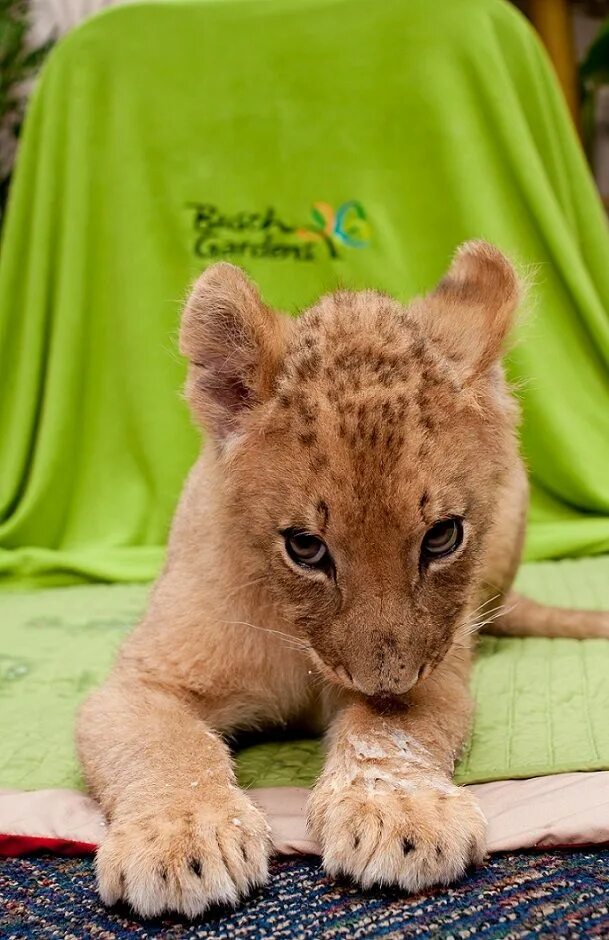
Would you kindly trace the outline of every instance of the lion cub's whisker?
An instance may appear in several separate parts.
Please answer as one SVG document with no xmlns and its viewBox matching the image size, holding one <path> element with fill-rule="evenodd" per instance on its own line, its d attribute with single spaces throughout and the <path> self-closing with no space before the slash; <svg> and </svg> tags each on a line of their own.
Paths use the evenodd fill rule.
<svg viewBox="0 0 609 940">
<path fill-rule="evenodd" d="M 287 645 L 291 644 L 291 648 L 306 652 L 310 651 L 310 645 L 294 636 L 280 631 L 254 624 L 247 621 L 238 620 L 234 621 L 223 620 L 222 623 L 229 625 L 242 625 L 251 627 L 253 629 L 276 635 L 288 641 Z"/>
<path fill-rule="evenodd" d="M 501 592 L 496 593 L 496 594 L 484 601 L 471 612 L 474 614 L 479 611 L 483 610 L 486 606 L 490 604 L 494 601 L 501 597 Z"/>
<path fill-rule="evenodd" d="M 266 580 L 267 576 L 265 575 L 261 575 L 238 586 L 229 592 L 224 596 L 224 600 L 232 597 L 236 594 L 265 580 Z"/>
<path fill-rule="evenodd" d="M 501 616 L 508 614 L 516 608 L 517 604 L 514 604 L 509 607 L 506 605 L 501 605 L 488 612 L 489 616 L 484 616 L 470 623 L 465 623 L 460 626 L 457 631 L 459 636 L 470 636 L 481 631 L 484 627 L 489 625 Z"/>
</svg>

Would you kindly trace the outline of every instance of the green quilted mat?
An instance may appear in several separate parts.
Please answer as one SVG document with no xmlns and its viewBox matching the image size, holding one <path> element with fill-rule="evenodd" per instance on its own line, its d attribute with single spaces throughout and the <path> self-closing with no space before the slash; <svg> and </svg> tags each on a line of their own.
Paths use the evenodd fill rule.
<svg viewBox="0 0 609 940">
<path fill-rule="evenodd" d="M 31 789 L 82 786 L 72 744 L 74 715 L 79 702 L 106 675 L 118 645 L 145 605 L 146 587 L 115 584 L 111 586 L 79 586 L 26 593 L 4 594 L 0 599 L 0 787 Z M 473 735 L 456 775 L 464 783 L 574 771 L 609 769 L 609 641 L 597 640 L 496 639 L 482 638 L 473 683 L 477 706 Z M 609 608 L 609 557 L 526 564 L 519 575 L 519 588 L 535 598 L 567 606 Z M 239 777 L 245 786 L 310 786 L 321 768 L 322 753 L 319 740 L 270 740 L 242 749 L 238 756 Z"/>
</svg>

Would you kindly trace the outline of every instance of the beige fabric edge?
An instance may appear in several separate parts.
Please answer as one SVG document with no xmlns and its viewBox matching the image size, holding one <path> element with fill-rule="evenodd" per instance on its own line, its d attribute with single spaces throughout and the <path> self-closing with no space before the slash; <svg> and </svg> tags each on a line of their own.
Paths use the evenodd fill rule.
<svg viewBox="0 0 609 940">
<path fill-rule="evenodd" d="M 523 780 L 500 781 L 468 787 L 477 795 L 489 824 L 489 852 L 519 849 L 609 843 L 609 771 L 554 775 Z M 100 808 L 91 798 L 80 792 L 66 789 L 27 791 L 0 789 L 0 834 L 66 840 L 97 845 L 104 837 L 105 825 Z M 306 831 L 306 803 L 309 791 L 303 788 L 252 789 L 249 794 L 266 812 L 271 826 L 275 850 L 280 854 L 319 854 L 319 847 Z"/>
</svg>

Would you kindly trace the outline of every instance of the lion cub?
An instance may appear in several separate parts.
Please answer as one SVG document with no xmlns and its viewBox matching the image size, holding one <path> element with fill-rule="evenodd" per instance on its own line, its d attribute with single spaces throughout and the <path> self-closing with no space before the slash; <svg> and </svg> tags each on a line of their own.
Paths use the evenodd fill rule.
<svg viewBox="0 0 609 940">
<path fill-rule="evenodd" d="M 268 877 L 269 829 L 260 811 L 236 783 L 224 734 L 305 719 L 328 729 L 326 767 L 310 798 L 310 824 L 321 844 L 327 872 L 349 874 L 363 885 L 394 884 L 411 891 L 456 879 L 485 855 L 485 821 L 472 793 L 452 784 L 453 767 L 469 728 L 472 706 L 468 686 L 473 632 L 509 588 L 520 558 L 528 488 L 516 438 L 518 412 L 498 361 L 519 300 L 519 281 L 507 260 L 492 246 L 474 242 L 463 245 L 444 279 L 430 295 L 405 306 L 376 291 L 334 292 L 294 321 L 270 310 L 241 270 L 223 262 L 206 270 L 193 289 L 182 318 L 181 349 L 189 361 L 187 396 L 194 416 L 211 438 L 188 480 L 172 528 L 167 564 L 154 589 L 146 616 L 125 643 L 109 680 L 85 703 L 78 721 L 78 747 L 88 783 L 107 815 L 110 829 L 97 855 L 98 890 L 108 904 L 124 898 L 144 917 L 172 909 L 194 917 L 212 904 L 234 902 Z M 608 618 L 601 614 L 550 613 L 526 601 L 494 623 L 503 632 L 592 633 L 608 633 Z"/>
</svg>

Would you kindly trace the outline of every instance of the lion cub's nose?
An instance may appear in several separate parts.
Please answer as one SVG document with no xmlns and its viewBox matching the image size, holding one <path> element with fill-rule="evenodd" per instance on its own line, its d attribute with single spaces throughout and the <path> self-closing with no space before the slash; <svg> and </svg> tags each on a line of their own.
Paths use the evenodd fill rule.
<svg viewBox="0 0 609 940">
<path fill-rule="evenodd" d="M 424 664 L 416 671 L 412 671 L 410 676 L 406 676 L 404 666 L 396 676 L 388 677 L 381 674 L 366 676 L 359 676 L 352 674 L 350 670 L 342 664 L 332 666 L 333 673 L 343 685 L 356 690 L 367 696 L 388 695 L 395 695 L 404 694 L 419 682 L 428 677 L 432 670 L 432 665 Z"/>
</svg>

